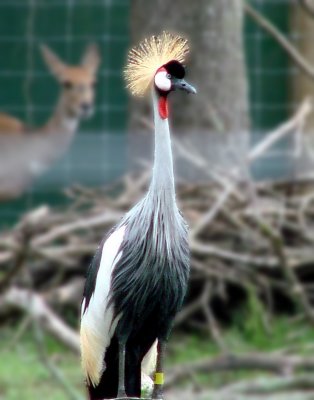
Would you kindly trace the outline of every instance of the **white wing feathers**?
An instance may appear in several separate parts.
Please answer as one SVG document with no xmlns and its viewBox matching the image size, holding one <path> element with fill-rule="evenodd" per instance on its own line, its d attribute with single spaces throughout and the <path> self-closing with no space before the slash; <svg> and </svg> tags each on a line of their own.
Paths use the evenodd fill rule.
<svg viewBox="0 0 314 400">
<path fill-rule="evenodd" d="M 158 344 L 157 338 L 148 352 L 147 352 L 142 361 L 141 370 L 142 368 L 142 373 L 148 376 L 149 376 L 155 371 L 157 358 L 157 342 Z"/>
<path fill-rule="evenodd" d="M 84 298 L 82 304 L 80 338 L 82 364 L 84 375 L 94 387 L 98 385 L 102 374 L 105 368 L 104 361 L 105 352 L 109 345 L 119 319 L 119 316 L 113 322 L 113 306 L 107 307 L 111 281 L 112 272 L 115 266 L 122 256 L 122 251 L 119 252 L 125 233 L 126 226 L 124 225 L 112 233 L 105 242 L 103 246 L 99 269 L 97 274 L 96 285 L 88 306 L 85 311 L 86 298 Z M 143 382 L 149 381 L 150 385 L 152 384 L 151 380 L 149 376 L 155 369 L 157 353 L 157 341 L 155 341 L 151 348 L 145 356 L 142 363 L 142 378 Z"/>
<path fill-rule="evenodd" d="M 96 285 L 88 306 L 84 313 L 85 303 L 83 298 L 80 336 L 81 346 L 82 367 L 86 377 L 95 387 L 99 383 L 102 373 L 105 368 L 104 361 L 105 352 L 110 343 L 112 337 L 118 320 L 113 321 L 113 306 L 107 308 L 112 272 L 115 266 L 121 257 L 122 252 L 118 253 L 124 237 L 126 226 L 124 225 L 112 233 L 104 243 L 100 263 L 99 269 L 97 274 Z"/>
</svg>

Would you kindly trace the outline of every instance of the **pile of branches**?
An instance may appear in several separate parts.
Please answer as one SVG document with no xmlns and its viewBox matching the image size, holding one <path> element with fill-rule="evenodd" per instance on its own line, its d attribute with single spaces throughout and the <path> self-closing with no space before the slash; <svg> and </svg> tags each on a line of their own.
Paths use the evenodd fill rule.
<svg viewBox="0 0 314 400">
<path fill-rule="evenodd" d="M 281 354 L 265 354 L 231 355 L 221 339 L 219 307 L 213 307 L 213 299 L 219 299 L 222 306 L 235 303 L 229 288 L 236 288 L 242 293 L 253 293 L 263 304 L 268 313 L 273 313 L 280 295 L 291 307 L 295 315 L 300 315 L 314 325 L 314 182 L 309 180 L 285 183 L 262 183 L 244 182 L 238 179 L 236 170 L 231 173 L 232 179 L 217 179 L 205 184 L 184 183 L 178 186 L 179 205 L 190 225 L 191 273 L 191 289 L 186 304 L 176 319 L 176 324 L 207 332 L 221 349 L 222 355 L 216 359 L 208 358 L 171 369 L 167 384 L 169 388 L 194 373 L 226 370 L 253 369 L 285 376 L 286 387 L 296 387 L 306 380 L 308 389 L 314 390 L 313 383 L 306 375 L 294 375 L 295 371 L 307 372 L 314 370 L 314 359 Z M 79 308 L 86 270 L 95 251 L 103 236 L 146 191 L 150 176 L 149 171 L 141 175 L 128 175 L 110 187 L 100 190 L 77 187 L 68 190 L 67 194 L 71 199 L 71 205 L 65 210 L 58 210 L 43 206 L 26 214 L 14 228 L 0 234 L 0 318 L 11 316 L 12 309 L 18 309 L 25 318 L 21 326 L 22 331 L 28 323 L 36 321 L 37 328 L 47 330 L 75 352 L 79 352 L 78 332 L 66 319 L 63 311 L 70 306 L 76 313 Z M 305 101 L 289 121 L 270 134 L 249 153 L 248 162 L 253 162 L 281 138 L 291 132 L 299 131 L 312 108 L 310 101 Z M 230 386 L 232 393 L 238 391 L 243 398 L 245 391 L 262 392 L 265 388 L 262 383 L 252 383 L 240 387 Z M 59 378 L 38 340 L 43 359 L 54 376 Z M 71 398 L 76 398 L 65 381 L 60 381 Z M 214 398 L 228 398 L 228 392 L 226 388 Z M 275 380 L 272 385 L 277 388 L 279 383 Z"/>
</svg>

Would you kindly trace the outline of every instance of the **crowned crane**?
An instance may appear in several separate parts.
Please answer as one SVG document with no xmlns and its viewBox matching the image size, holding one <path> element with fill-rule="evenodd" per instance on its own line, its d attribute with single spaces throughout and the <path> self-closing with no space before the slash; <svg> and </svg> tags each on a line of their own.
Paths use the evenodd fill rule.
<svg viewBox="0 0 314 400">
<path fill-rule="evenodd" d="M 90 400 L 97 400 L 111 398 L 132 398 L 141 396 L 141 365 L 144 358 L 158 341 L 153 394 L 153 399 L 163 399 L 163 364 L 165 345 L 169 335 L 174 317 L 182 305 L 186 292 L 189 273 L 189 251 L 187 233 L 187 226 L 176 204 L 172 154 L 168 118 L 168 95 L 177 89 L 196 94 L 195 89 L 184 80 L 185 69 L 182 63 L 188 51 L 187 39 L 164 31 L 161 35 L 146 39 L 140 45 L 129 52 L 128 63 L 125 72 L 127 85 L 133 95 L 140 96 L 150 90 L 152 94 L 155 128 L 155 156 L 152 179 L 147 195 L 125 215 L 121 221 L 101 243 L 92 262 L 87 275 L 82 304 L 80 333 L 82 364 Z"/>
</svg>

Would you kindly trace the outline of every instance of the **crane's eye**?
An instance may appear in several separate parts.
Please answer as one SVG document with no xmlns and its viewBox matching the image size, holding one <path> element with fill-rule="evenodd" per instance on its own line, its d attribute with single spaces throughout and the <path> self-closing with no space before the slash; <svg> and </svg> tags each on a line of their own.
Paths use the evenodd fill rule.
<svg viewBox="0 0 314 400">
<path fill-rule="evenodd" d="M 65 81 L 64 83 L 63 81 L 63 86 L 65 89 L 69 89 L 73 88 L 73 83 L 69 81 Z"/>
<path fill-rule="evenodd" d="M 172 75 L 171 77 L 171 74 L 167 73 L 166 77 L 169 79 L 171 79 Z"/>
<path fill-rule="evenodd" d="M 167 92 L 171 90 L 171 81 L 169 77 L 168 76 L 169 74 L 165 71 L 160 71 L 156 73 L 155 78 L 155 84 L 158 89 L 162 91 Z"/>
</svg>

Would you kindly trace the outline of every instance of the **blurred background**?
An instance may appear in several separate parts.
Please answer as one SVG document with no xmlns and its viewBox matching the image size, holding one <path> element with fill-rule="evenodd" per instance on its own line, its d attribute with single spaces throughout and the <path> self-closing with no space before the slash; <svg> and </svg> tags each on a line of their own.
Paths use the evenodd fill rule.
<svg viewBox="0 0 314 400">
<path fill-rule="evenodd" d="M 314 399 L 314 359 L 311 355 L 314 348 L 314 204 L 313 161 L 314 115 L 312 111 L 312 98 L 314 91 L 314 0 L 179 0 L 151 2 L 141 0 L 0 0 L 0 394 L 0 400 L 33 399 L 61 400 L 85 398 L 79 357 L 77 328 L 80 302 L 86 270 L 101 238 L 145 192 L 149 183 L 153 149 L 150 99 L 131 99 L 126 91 L 122 73 L 128 49 L 145 36 L 165 30 L 180 32 L 189 38 L 191 50 L 187 65 L 187 79 L 199 89 L 197 96 L 174 95 L 171 103 L 178 200 L 190 227 L 192 266 L 190 289 L 183 310 L 179 313 L 169 345 L 167 363 L 167 398 L 232 399 Z M 39 49 L 45 43 L 48 54 Z"/>
</svg>

